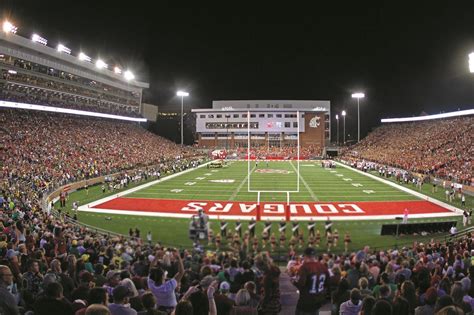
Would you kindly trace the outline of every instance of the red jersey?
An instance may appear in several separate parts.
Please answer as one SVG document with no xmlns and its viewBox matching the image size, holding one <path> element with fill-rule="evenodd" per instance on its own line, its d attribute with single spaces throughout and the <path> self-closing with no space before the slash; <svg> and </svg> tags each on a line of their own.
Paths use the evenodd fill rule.
<svg viewBox="0 0 474 315">
<path fill-rule="evenodd" d="M 305 312 L 312 312 L 321 307 L 325 301 L 327 293 L 329 281 L 329 273 L 327 267 L 319 262 L 315 261 L 309 261 L 311 262 L 306 262 L 299 268 L 298 275 L 298 280 L 296 285 L 299 290 L 300 295 L 297 306 L 297 309 Z"/>
</svg>

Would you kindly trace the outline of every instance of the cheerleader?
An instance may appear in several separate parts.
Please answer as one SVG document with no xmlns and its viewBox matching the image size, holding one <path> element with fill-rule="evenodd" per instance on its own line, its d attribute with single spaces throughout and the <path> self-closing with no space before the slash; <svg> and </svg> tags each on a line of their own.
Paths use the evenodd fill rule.
<svg viewBox="0 0 474 315">
<path fill-rule="evenodd" d="M 285 247 L 286 243 L 286 237 L 285 233 L 281 233 L 280 236 L 279 241 L 280 239 L 280 247 L 283 247 L 281 248 Z"/>
<path fill-rule="evenodd" d="M 291 247 L 295 248 L 296 245 L 298 241 L 297 237 L 293 235 L 290 240 L 289 242 Z"/>
<path fill-rule="evenodd" d="M 333 237 L 333 246 L 334 248 L 337 247 L 339 236 L 338 230 L 336 229 L 335 229 Z"/>
<path fill-rule="evenodd" d="M 298 236 L 299 244 L 299 248 L 301 248 L 305 245 L 304 242 L 304 236 L 303 232 L 300 232 Z"/>
<path fill-rule="evenodd" d="M 215 241 L 216 249 L 219 250 L 221 246 L 221 237 L 220 233 L 218 233 L 215 238 Z"/>
<path fill-rule="evenodd" d="M 345 250 L 346 254 L 348 251 L 349 243 L 351 243 L 351 240 L 349 232 L 347 231 L 345 234 L 344 238 Z"/>
<path fill-rule="evenodd" d="M 268 243 L 269 237 L 268 230 L 266 229 L 265 228 L 262 232 L 262 248 L 265 248 L 267 245 L 267 241 Z"/>
<path fill-rule="evenodd" d="M 321 235 L 319 230 L 316 230 L 315 244 L 318 249 L 320 244 L 321 239 Z"/>
<path fill-rule="evenodd" d="M 277 242 L 276 238 L 275 233 L 272 233 L 270 238 L 271 248 L 272 251 L 275 251 L 277 243 Z"/>
<path fill-rule="evenodd" d="M 232 232 L 228 232 L 226 236 L 226 240 L 227 244 L 232 244 L 233 238 L 234 240 L 233 234 Z"/>
<path fill-rule="evenodd" d="M 214 238 L 214 234 L 212 229 L 209 229 L 208 232 L 208 246 L 211 246 L 214 242 L 215 241 Z"/>
<path fill-rule="evenodd" d="M 327 235 L 327 251 L 330 252 L 331 247 L 333 243 L 333 234 L 329 232 Z"/>
<path fill-rule="evenodd" d="M 308 239 L 308 246 L 312 248 L 315 248 L 315 237 L 310 235 Z"/>
</svg>

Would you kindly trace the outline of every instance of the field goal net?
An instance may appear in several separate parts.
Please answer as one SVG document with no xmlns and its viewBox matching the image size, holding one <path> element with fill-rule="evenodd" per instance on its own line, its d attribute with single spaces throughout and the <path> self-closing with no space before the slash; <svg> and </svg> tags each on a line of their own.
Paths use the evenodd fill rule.
<svg viewBox="0 0 474 315">
<path fill-rule="evenodd" d="M 261 201 L 270 202 L 285 202 L 289 205 L 291 193 L 298 193 L 300 190 L 300 122 L 302 118 L 299 111 L 286 111 L 282 112 L 273 113 L 274 119 L 266 118 L 256 123 L 250 121 L 251 113 L 247 111 L 247 160 L 248 192 L 257 193 L 257 202 L 259 206 Z M 265 124 L 261 127 L 257 124 Z"/>
</svg>

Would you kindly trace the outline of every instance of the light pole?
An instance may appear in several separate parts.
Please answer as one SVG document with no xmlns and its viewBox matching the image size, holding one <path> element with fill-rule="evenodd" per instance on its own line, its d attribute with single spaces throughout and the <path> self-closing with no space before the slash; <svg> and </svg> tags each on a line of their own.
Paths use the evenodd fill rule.
<svg viewBox="0 0 474 315">
<path fill-rule="evenodd" d="M 345 127 L 345 122 L 346 112 L 344 109 L 341 114 L 342 114 L 343 118 L 343 145 L 347 144 L 346 143 L 346 139 L 345 141 L 346 136 Z"/>
<path fill-rule="evenodd" d="M 335 117 L 336 118 L 337 124 L 337 145 L 339 145 L 339 116 L 337 113 Z"/>
<path fill-rule="evenodd" d="M 189 93 L 184 91 L 180 91 L 182 90 L 178 91 L 177 92 L 177 96 L 180 96 L 181 98 L 181 127 L 180 125 L 181 133 L 181 145 L 182 147 L 184 143 L 183 138 L 184 140 L 183 132 L 184 128 L 183 127 L 183 111 L 184 97 L 190 96 L 189 95 Z"/>
<path fill-rule="evenodd" d="M 366 94 L 359 92 L 357 93 L 352 94 L 352 98 L 356 98 L 357 99 L 358 111 L 358 143 L 360 140 L 360 117 L 359 102 L 360 98 L 364 98 Z"/>
</svg>

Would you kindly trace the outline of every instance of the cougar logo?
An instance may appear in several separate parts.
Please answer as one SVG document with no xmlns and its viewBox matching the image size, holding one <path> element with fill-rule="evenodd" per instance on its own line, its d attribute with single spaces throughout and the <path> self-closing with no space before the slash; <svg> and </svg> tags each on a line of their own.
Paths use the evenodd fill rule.
<svg viewBox="0 0 474 315">
<path fill-rule="evenodd" d="M 320 126 L 320 117 L 318 116 L 316 116 L 312 118 L 309 123 L 309 127 L 314 128 L 316 128 Z"/>
</svg>

